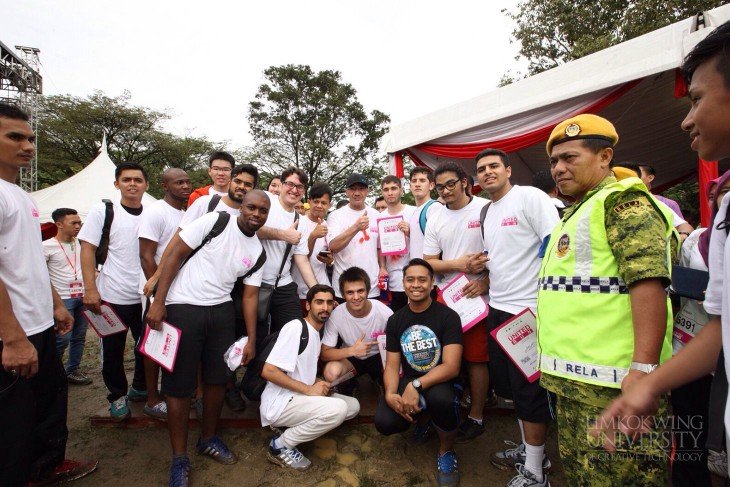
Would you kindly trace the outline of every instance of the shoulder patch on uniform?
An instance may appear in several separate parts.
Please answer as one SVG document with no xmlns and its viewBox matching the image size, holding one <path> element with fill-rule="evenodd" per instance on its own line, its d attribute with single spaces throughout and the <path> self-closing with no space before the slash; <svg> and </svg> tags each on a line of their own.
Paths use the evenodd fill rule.
<svg viewBox="0 0 730 487">
<path fill-rule="evenodd" d="M 618 214 L 622 213 L 626 210 L 633 208 L 636 208 L 648 205 L 648 202 L 644 199 L 639 199 L 625 202 L 614 207 L 613 211 Z"/>
</svg>

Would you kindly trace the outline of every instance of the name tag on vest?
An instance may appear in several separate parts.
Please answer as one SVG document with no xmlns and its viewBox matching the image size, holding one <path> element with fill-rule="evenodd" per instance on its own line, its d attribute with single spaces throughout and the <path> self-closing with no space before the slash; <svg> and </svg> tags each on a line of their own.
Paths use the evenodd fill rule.
<svg viewBox="0 0 730 487">
<path fill-rule="evenodd" d="M 621 368 L 584 363 L 566 360 L 550 356 L 542 355 L 540 365 L 541 371 L 552 372 L 561 375 L 571 377 L 579 381 L 588 381 L 610 385 L 620 384 L 629 370 Z"/>
</svg>

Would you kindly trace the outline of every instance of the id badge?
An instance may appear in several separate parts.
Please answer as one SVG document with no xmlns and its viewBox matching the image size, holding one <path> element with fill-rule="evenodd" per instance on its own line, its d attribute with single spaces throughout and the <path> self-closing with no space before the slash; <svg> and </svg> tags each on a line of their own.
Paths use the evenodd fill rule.
<svg viewBox="0 0 730 487">
<path fill-rule="evenodd" d="M 79 298 L 83 297 L 84 292 L 83 281 L 71 281 L 69 284 L 69 292 L 70 298 Z"/>
</svg>

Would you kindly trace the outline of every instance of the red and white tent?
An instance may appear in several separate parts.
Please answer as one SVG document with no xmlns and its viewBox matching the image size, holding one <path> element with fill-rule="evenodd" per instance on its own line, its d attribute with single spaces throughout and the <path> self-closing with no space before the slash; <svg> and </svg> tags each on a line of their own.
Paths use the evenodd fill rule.
<svg viewBox="0 0 730 487">
<path fill-rule="evenodd" d="M 390 173 L 403 177 L 403 156 L 407 154 L 416 164 L 434 167 L 447 160 L 461 163 L 469 174 L 474 174 L 473 156 L 486 147 L 499 148 L 511 154 L 513 183 L 529 184 L 534 173 L 549 166 L 544 144 L 554 126 L 566 118 L 582 113 L 599 114 L 615 123 L 620 139 L 616 149 L 615 159 L 651 163 L 658 170 L 653 190 L 661 190 L 698 174 L 705 180 L 717 173 L 717 165 L 698 163 L 696 154 L 689 148 L 689 136 L 679 127 L 689 108 L 685 83 L 677 71 L 686 54 L 715 28 L 730 19 L 730 4 L 695 16 L 458 104 L 393 127 L 383 140 L 383 146 L 390 157 Z"/>
</svg>

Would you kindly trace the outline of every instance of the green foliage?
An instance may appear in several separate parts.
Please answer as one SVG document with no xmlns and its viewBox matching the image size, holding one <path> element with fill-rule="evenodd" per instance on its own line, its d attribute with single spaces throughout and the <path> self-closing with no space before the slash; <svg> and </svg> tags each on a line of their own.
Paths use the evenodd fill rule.
<svg viewBox="0 0 730 487">
<path fill-rule="evenodd" d="M 525 58 L 528 62 L 528 75 L 532 75 L 636 37 L 696 14 L 723 5 L 726 1 L 710 0 L 605 0 L 598 2 L 586 0 L 521 0 L 518 4 L 516 11 L 501 11 L 518 24 L 512 34 L 521 47 L 517 59 Z M 500 85 L 508 84 L 524 76 L 508 72 L 500 81 Z"/>
<path fill-rule="evenodd" d="M 323 181 L 331 185 L 336 193 L 343 192 L 346 178 L 353 172 L 362 172 L 372 181 L 379 181 L 385 173 L 386 161 L 376 156 L 379 142 L 387 130 L 390 119 L 385 113 L 375 110 L 368 114 L 358 101 L 356 91 L 352 85 L 343 82 L 338 71 L 326 70 L 315 72 L 307 65 L 271 66 L 264 71 L 265 83 L 260 86 L 254 100 L 249 105 L 250 132 L 256 144 L 251 155 L 265 175 L 279 174 L 290 165 L 297 166 L 307 173 L 310 182 Z"/>
<path fill-rule="evenodd" d="M 662 192 L 663 196 L 674 200 L 679 204 L 685 219 L 689 223 L 695 227 L 699 226 L 700 221 L 699 204 L 699 190 L 697 178 L 693 177 L 678 184 L 667 190 Z"/>
<path fill-rule="evenodd" d="M 130 92 L 112 98 L 97 90 L 86 98 L 64 95 L 47 96 L 41 99 L 38 134 L 39 146 L 38 181 L 41 188 L 55 184 L 77 173 L 92 161 L 98 154 L 102 134 L 106 131 L 109 156 L 115 163 L 134 162 L 141 164 L 148 170 L 150 177 L 150 193 L 157 197 L 163 196 L 159 186 L 159 176 L 166 167 L 178 167 L 190 172 L 191 179 L 209 184 L 205 170 L 208 154 L 220 146 L 203 137 L 177 136 L 161 130 L 161 124 L 171 117 L 167 112 L 130 105 Z"/>
</svg>

